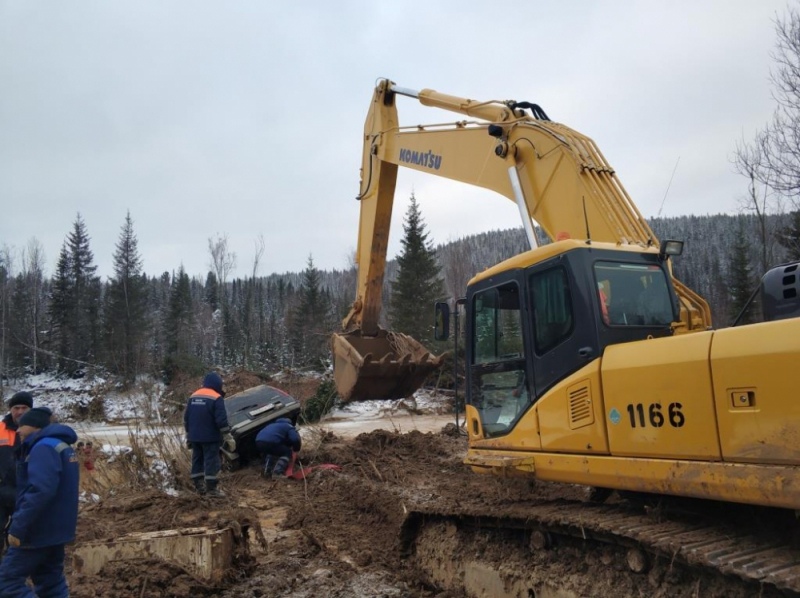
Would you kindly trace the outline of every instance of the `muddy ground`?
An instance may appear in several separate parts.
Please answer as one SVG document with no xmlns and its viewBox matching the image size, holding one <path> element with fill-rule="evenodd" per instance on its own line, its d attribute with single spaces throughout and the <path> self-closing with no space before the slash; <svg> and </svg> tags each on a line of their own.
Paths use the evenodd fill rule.
<svg viewBox="0 0 800 598">
<path fill-rule="evenodd" d="M 226 499 L 207 499 L 182 488 L 175 497 L 150 489 L 127 490 L 120 484 L 99 502 L 82 505 L 77 542 L 110 539 L 128 533 L 200 526 L 234 528 L 249 540 L 238 548 L 234 564 L 218 584 L 203 582 L 177 566 L 154 560 L 110 563 L 96 576 L 79 575 L 69 566 L 68 575 L 73 598 L 114 596 L 118 598 L 220 596 L 227 598 L 294 597 L 397 597 L 513 596 L 542 598 L 592 596 L 757 596 L 759 589 L 719 576 L 690 571 L 676 563 L 658 562 L 645 573 L 632 573 L 625 564 L 625 550 L 570 541 L 549 550 L 532 551 L 528 539 L 439 523 L 422 530 L 422 542 L 416 551 L 401 541 L 403 525 L 408 513 L 416 509 L 449 510 L 461 506 L 497 514 L 509 506 L 555 499 L 585 500 L 585 488 L 476 475 L 461 463 L 466 450 L 466 439 L 449 426 L 437 433 L 375 431 L 344 439 L 321 430 L 306 442 L 301 455 L 304 465 L 331 463 L 342 466 L 340 471 L 317 470 L 303 480 L 264 480 L 257 466 L 222 474 Z M 467 578 L 470 591 L 465 593 L 463 579 Z M 468 571 L 458 565 L 469 560 Z"/>
<path fill-rule="evenodd" d="M 656 561 L 643 573 L 630 572 L 624 548 L 565 538 L 547 550 L 531 549 L 530 533 L 490 531 L 431 519 L 421 529 L 408 533 L 416 512 L 477 512 L 495 516 L 552 500 L 588 501 L 588 488 L 478 475 L 463 465 L 467 439 L 451 424 L 431 432 L 401 432 L 396 421 L 386 420 L 386 429 L 339 437 L 323 426 L 307 427 L 300 457 L 303 465 L 336 464 L 341 470 L 316 470 L 304 480 L 264 480 L 257 465 L 220 475 L 226 499 L 203 498 L 191 491 L 188 478 L 189 461 L 179 429 L 174 438 L 162 432 L 133 443 L 134 451 L 124 456 L 95 456 L 93 472 L 82 468 L 86 501 L 81 504 L 77 544 L 69 549 L 67 571 L 73 598 L 116 596 L 120 598 L 220 596 L 225 598 L 298 597 L 326 596 L 348 598 L 387 597 L 577 598 L 587 596 L 718 597 L 773 596 L 775 592 L 705 571 L 691 570 L 676 562 Z M 94 541 L 108 541 L 132 532 L 149 532 L 192 527 L 231 528 L 238 541 L 230 568 L 214 583 L 203 580 L 177 565 L 152 558 L 108 563 L 97 575 L 81 574 L 70 558 L 77 546 Z M 303 402 L 313 395 L 319 382 L 298 376 L 272 380 L 243 371 L 225 377 L 229 394 L 263 383 L 279 386 Z M 154 461 L 163 461 L 159 475 L 141 475 Z"/>
</svg>

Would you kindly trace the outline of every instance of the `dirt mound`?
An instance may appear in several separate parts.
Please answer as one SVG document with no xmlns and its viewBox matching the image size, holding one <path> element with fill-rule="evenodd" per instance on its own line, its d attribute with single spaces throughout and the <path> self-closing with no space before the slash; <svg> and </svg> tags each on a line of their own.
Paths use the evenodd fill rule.
<svg viewBox="0 0 800 598">
<path fill-rule="evenodd" d="M 295 374 L 285 374 L 274 378 L 269 381 L 268 384 L 284 391 L 298 400 L 303 406 L 308 399 L 314 396 L 323 380 L 321 377 Z"/>
<path fill-rule="evenodd" d="M 241 392 L 250 388 L 264 384 L 270 384 L 271 377 L 264 374 L 260 374 L 244 369 L 238 369 L 223 375 L 225 392 L 229 396 Z"/>
<path fill-rule="evenodd" d="M 225 393 L 229 396 L 260 385 L 266 384 L 280 389 L 294 397 L 302 403 L 309 398 L 314 395 L 321 382 L 321 378 L 305 375 L 290 373 L 284 373 L 275 377 L 241 368 L 223 374 Z M 202 384 L 202 376 L 198 377 L 181 377 L 177 379 L 170 385 L 169 394 L 173 397 L 188 397 Z"/>
</svg>

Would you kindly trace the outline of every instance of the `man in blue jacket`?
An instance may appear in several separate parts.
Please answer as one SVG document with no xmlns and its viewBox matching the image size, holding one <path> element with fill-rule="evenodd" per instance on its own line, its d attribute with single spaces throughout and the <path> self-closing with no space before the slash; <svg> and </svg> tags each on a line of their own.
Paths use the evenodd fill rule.
<svg viewBox="0 0 800 598">
<path fill-rule="evenodd" d="M 296 415 L 293 419 L 280 418 L 268 424 L 256 435 L 256 446 L 260 454 L 265 457 L 264 476 L 269 478 L 273 475 L 280 477 L 285 476 L 293 451 L 298 452 L 301 448 L 301 438 L 295 427 L 296 421 Z"/>
<path fill-rule="evenodd" d="M 51 422 L 50 409 L 39 407 L 28 410 L 19 420 L 18 433 L 22 439 L 17 470 L 18 499 L 8 534 L 9 549 L 0 566 L 0 596 L 19 598 L 47 597 L 52 598 L 66 598 L 69 593 L 64 571 L 65 544 L 75 540 L 78 511 L 79 479 L 79 463 L 72 446 L 78 439 L 75 431 L 67 426 Z M 26 586 L 27 578 L 33 579 L 34 591 Z"/>
<path fill-rule="evenodd" d="M 232 452 L 236 450 L 235 440 L 231 434 L 224 402 L 223 382 L 219 374 L 212 372 L 205 376 L 202 387 L 189 398 L 184 414 L 184 424 L 187 436 L 187 444 L 192 450 L 191 478 L 198 493 L 216 497 L 226 496 L 218 487 L 218 475 L 220 468 L 220 449 L 223 444 L 228 451 Z"/>
</svg>

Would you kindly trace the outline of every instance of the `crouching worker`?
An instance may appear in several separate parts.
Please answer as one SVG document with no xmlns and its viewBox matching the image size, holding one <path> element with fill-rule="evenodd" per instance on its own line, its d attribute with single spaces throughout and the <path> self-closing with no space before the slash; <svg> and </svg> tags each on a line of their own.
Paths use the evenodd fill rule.
<svg viewBox="0 0 800 598">
<path fill-rule="evenodd" d="M 280 477 L 285 476 L 293 451 L 298 452 L 301 448 L 301 438 L 295 427 L 297 418 L 296 414 L 292 419 L 286 418 L 280 418 L 268 424 L 256 435 L 256 448 L 265 459 L 264 476 L 269 478 L 273 475 Z"/>
<path fill-rule="evenodd" d="M 75 431 L 68 426 L 51 423 L 51 410 L 39 407 L 28 410 L 19 420 L 18 433 L 22 441 L 17 469 L 18 500 L 8 532 L 9 549 L 0 565 L 0 596 L 23 598 L 35 597 L 66 598 L 69 593 L 64 571 L 65 545 L 75 540 L 78 511 L 79 479 L 79 466 L 78 459 L 71 445 L 78 439 Z M 30 577 L 34 586 L 33 591 L 25 583 Z"/>
</svg>

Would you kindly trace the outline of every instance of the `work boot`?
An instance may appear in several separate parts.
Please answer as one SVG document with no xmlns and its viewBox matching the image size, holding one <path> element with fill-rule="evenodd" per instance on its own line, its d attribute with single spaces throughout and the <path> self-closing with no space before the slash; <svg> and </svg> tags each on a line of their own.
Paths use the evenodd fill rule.
<svg viewBox="0 0 800 598">
<path fill-rule="evenodd" d="M 206 487 L 204 478 L 200 477 L 195 477 L 197 478 L 193 478 L 193 481 L 195 489 L 198 494 L 202 495 L 206 494 Z"/>
<path fill-rule="evenodd" d="M 285 457 L 280 457 L 277 461 L 273 470 L 273 476 L 278 479 L 286 477 L 286 471 L 288 467 L 289 463 L 289 458 Z"/>
<path fill-rule="evenodd" d="M 273 458 L 271 456 L 267 456 L 265 460 L 265 465 L 262 474 L 264 478 L 269 479 L 272 477 L 274 465 L 275 465 Z"/>
<path fill-rule="evenodd" d="M 222 498 L 226 496 L 225 493 L 218 488 L 218 480 L 214 479 L 207 479 L 206 482 L 207 490 L 206 494 L 211 497 L 218 498 Z"/>
</svg>

